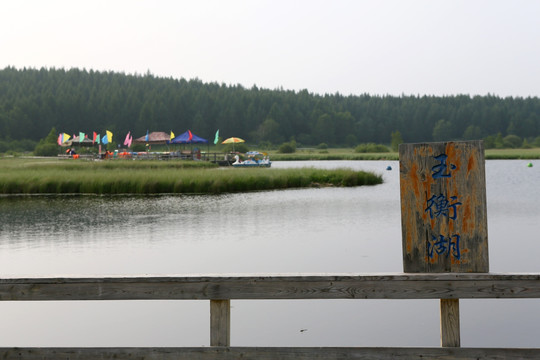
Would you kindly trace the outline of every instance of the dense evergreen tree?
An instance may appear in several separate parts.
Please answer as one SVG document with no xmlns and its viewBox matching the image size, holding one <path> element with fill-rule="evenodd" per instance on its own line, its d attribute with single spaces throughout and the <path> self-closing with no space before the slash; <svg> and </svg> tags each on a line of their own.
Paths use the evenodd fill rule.
<svg viewBox="0 0 540 360">
<path fill-rule="evenodd" d="M 53 156 L 57 155 L 58 151 L 57 139 L 58 135 L 56 129 L 53 127 L 45 138 L 39 141 L 34 150 L 34 155 L 39 156 Z"/>
<path fill-rule="evenodd" d="M 218 128 L 222 137 L 236 136 L 244 138 L 251 143 L 261 142 L 278 144 L 293 138 L 301 145 L 327 144 L 331 146 L 341 145 L 354 146 L 359 143 L 390 143 L 389 134 L 400 133 L 404 142 L 417 142 L 487 138 L 492 146 L 504 146 L 504 140 L 514 146 L 517 142 L 510 134 L 526 140 L 528 144 L 536 144 L 535 139 L 540 136 L 540 99 L 534 98 L 459 95 L 442 97 L 428 96 L 376 96 L 367 94 L 344 96 L 340 94 L 313 94 L 306 90 L 294 91 L 261 89 L 255 86 L 249 89 L 242 86 L 203 82 L 198 79 L 188 80 L 156 77 L 151 74 L 135 75 L 79 69 L 19 69 L 8 67 L 0 71 L 0 140 L 4 143 L 26 139 L 36 142 L 47 136 L 52 128 L 71 134 L 113 131 L 119 140 L 129 131 L 136 137 L 144 136 L 147 130 L 181 133 L 189 129 L 198 135 L 211 140 Z"/>
<path fill-rule="evenodd" d="M 401 133 L 398 131 L 396 131 L 391 133 L 391 150 L 397 152 L 399 147 L 399 144 L 403 143 L 403 139 Z"/>
</svg>

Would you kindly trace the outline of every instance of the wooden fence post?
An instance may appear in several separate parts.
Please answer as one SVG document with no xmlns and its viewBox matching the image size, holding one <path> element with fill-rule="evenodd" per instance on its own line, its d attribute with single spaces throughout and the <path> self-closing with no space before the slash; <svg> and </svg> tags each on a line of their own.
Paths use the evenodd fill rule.
<svg viewBox="0 0 540 360">
<path fill-rule="evenodd" d="M 230 300 L 210 300 L 210 346 L 230 346 Z"/>
<path fill-rule="evenodd" d="M 440 299 L 440 310 L 441 338 L 441 347 L 460 347 L 460 330 L 459 307 L 459 299 Z"/>
</svg>

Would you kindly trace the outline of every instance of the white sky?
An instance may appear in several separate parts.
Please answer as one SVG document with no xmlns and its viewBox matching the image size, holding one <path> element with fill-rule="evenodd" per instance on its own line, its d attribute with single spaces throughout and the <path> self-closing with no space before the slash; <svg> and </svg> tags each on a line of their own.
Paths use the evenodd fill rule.
<svg viewBox="0 0 540 360">
<path fill-rule="evenodd" d="M 0 0 L 0 66 L 31 67 L 81 68 L 143 74 L 149 71 L 157 76 L 191 79 L 196 77 L 203 81 L 267 88 L 304 89 L 316 93 L 415 95 L 493 94 L 500 96 L 540 96 L 540 1 L 532 0 L 391 0 L 362 1 L 358 0 L 195 0 L 191 1 L 175 0 Z"/>
</svg>

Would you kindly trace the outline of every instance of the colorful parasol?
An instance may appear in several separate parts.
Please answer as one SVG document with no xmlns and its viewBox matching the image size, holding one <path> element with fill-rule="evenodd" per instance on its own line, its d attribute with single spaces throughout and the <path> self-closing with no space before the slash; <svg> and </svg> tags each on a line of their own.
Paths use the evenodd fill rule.
<svg viewBox="0 0 540 360">
<path fill-rule="evenodd" d="M 228 144 L 232 143 L 233 145 L 233 153 L 234 151 L 234 144 L 237 143 L 241 143 L 246 141 L 242 139 L 237 137 L 231 137 L 226 139 L 221 143 L 224 144 Z"/>
</svg>

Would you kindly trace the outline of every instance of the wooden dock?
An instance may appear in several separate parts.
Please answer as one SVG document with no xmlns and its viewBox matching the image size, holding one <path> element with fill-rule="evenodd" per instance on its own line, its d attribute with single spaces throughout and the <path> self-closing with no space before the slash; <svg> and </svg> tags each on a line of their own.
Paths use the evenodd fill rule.
<svg viewBox="0 0 540 360">
<path fill-rule="evenodd" d="M 189 151 L 174 151 L 172 152 L 124 152 L 108 157 L 107 160 L 183 160 L 208 161 L 219 165 L 220 166 L 230 166 L 235 161 L 232 155 L 226 157 L 225 153 L 213 152 L 204 152 L 196 153 Z M 88 160 L 104 160 L 103 154 L 81 154 L 75 159 Z M 61 154 L 57 155 L 57 159 L 74 159 L 72 155 Z"/>
<path fill-rule="evenodd" d="M 0 300 L 7 301 L 110 300 L 198 300 L 210 302 L 210 347 L 141 348 L 0 348 L 0 358 L 5 359 L 95 359 L 291 359 L 477 359 L 481 358 L 506 359 L 540 359 L 540 348 L 460 348 L 459 307 L 454 306 L 459 299 L 503 299 L 540 298 L 540 274 L 447 273 L 354 274 L 323 275 L 267 276 L 165 276 L 73 278 L 69 277 L 47 278 L 0 278 Z M 230 301 L 237 299 L 358 299 L 441 299 L 441 347 L 230 347 Z"/>
</svg>

